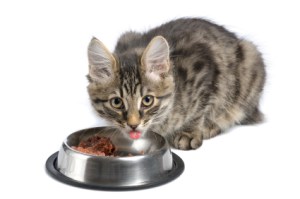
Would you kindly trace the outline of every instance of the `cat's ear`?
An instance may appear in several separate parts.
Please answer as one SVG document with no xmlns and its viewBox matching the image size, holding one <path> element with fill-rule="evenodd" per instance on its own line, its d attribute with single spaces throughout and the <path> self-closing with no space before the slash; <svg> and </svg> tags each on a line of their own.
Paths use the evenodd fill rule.
<svg viewBox="0 0 300 199">
<path fill-rule="evenodd" d="M 168 43 L 164 37 L 160 36 L 155 36 L 148 45 L 143 53 L 141 60 L 143 70 L 146 76 L 146 77 L 155 82 L 159 82 L 160 81 L 165 77 L 167 76 L 170 69 L 169 47 Z"/>
<path fill-rule="evenodd" d="M 88 47 L 89 72 L 88 76 L 90 80 L 95 82 L 102 83 L 108 83 L 112 81 L 114 79 L 116 70 L 116 61 L 112 54 L 109 51 L 104 45 L 101 41 L 94 37 L 91 41 Z"/>
</svg>

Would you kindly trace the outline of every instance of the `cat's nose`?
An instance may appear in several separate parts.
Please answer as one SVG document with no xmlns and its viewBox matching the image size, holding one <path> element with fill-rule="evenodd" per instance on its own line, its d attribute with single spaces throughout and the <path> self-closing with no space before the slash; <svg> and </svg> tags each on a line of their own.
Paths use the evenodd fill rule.
<svg viewBox="0 0 300 199">
<path fill-rule="evenodd" d="M 131 130 L 135 130 L 137 127 L 137 125 L 128 125 L 133 129 Z"/>
<path fill-rule="evenodd" d="M 134 130 L 136 129 L 141 122 L 141 121 L 138 114 L 129 114 L 128 117 L 127 121 L 127 125 L 133 129 Z"/>
</svg>

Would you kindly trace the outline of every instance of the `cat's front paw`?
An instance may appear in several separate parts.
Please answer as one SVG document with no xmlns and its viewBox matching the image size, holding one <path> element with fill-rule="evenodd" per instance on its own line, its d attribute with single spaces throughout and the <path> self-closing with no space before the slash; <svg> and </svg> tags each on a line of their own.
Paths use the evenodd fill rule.
<svg viewBox="0 0 300 199">
<path fill-rule="evenodd" d="M 188 150 L 195 149 L 199 148 L 202 144 L 202 135 L 196 135 L 192 133 L 188 132 L 182 132 L 177 134 L 176 134 L 175 138 L 173 141 L 173 147 L 177 149 L 184 150 Z"/>
</svg>

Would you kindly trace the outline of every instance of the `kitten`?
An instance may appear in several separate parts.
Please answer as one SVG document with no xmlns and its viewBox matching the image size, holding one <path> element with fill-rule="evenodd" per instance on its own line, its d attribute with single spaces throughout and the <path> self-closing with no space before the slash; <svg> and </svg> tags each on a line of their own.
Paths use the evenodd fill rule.
<svg viewBox="0 0 300 199">
<path fill-rule="evenodd" d="M 259 101 L 265 81 L 265 67 L 261 55 L 251 42 L 238 38 L 232 33 L 222 27 L 205 20 L 196 18 L 182 18 L 164 24 L 145 33 L 129 32 L 124 33 L 118 40 L 114 53 L 110 52 L 99 40 L 93 38 L 88 46 L 89 69 L 88 77 L 89 81 L 88 91 L 93 105 L 99 115 L 110 122 L 132 139 L 137 139 L 150 131 L 156 132 L 166 137 L 173 147 L 184 150 L 195 149 L 202 145 L 202 140 L 214 137 L 235 124 L 253 124 L 262 121 L 263 116 L 259 109 Z"/>
</svg>

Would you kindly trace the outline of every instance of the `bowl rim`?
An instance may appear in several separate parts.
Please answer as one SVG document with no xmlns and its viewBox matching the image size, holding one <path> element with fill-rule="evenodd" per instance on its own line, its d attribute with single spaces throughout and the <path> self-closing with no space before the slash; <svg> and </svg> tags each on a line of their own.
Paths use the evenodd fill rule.
<svg viewBox="0 0 300 199">
<path fill-rule="evenodd" d="M 88 131 L 93 130 L 107 128 L 112 127 L 110 126 L 102 126 L 98 127 L 93 127 L 76 131 L 70 134 L 64 139 L 63 143 L 63 147 L 65 147 L 69 150 L 70 150 L 75 154 L 77 154 L 81 156 L 82 157 L 88 158 L 105 159 L 112 159 L 110 160 L 117 159 L 136 159 L 140 158 L 149 157 L 156 155 L 160 155 L 158 154 L 163 153 L 167 150 L 169 150 L 171 151 L 170 147 L 166 139 L 161 135 L 157 133 L 154 132 L 156 137 L 157 136 L 161 137 L 164 143 L 162 148 L 161 149 L 163 150 L 156 150 L 149 153 L 139 154 L 138 154 L 131 156 L 102 156 L 91 154 L 86 153 L 79 151 L 75 149 L 67 143 L 69 137 L 77 133 L 84 133 L 84 131 Z"/>
<path fill-rule="evenodd" d="M 166 175 L 147 183 L 139 185 L 108 186 L 104 184 L 91 184 L 78 181 L 66 176 L 60 172 L 59 171 L 56 167 L 56 164 L 59 152 L 56 152 L 50 156 L 49 157 L 46 162 L 45 166 L 46 168 L 46 172 L 53 178 L 63 183 L 73 186 L 83 188 L 96 190 L 119 191 L 126 191 L 135 190 L 146 189 L 156 187 L 170 182 L 174 180 L 182 174 L 185 168 L 184 162 L 183 161 L 179 156 L 172 152 L 171 152 L 173 160 L 173 168 Z"/>
</svg>

